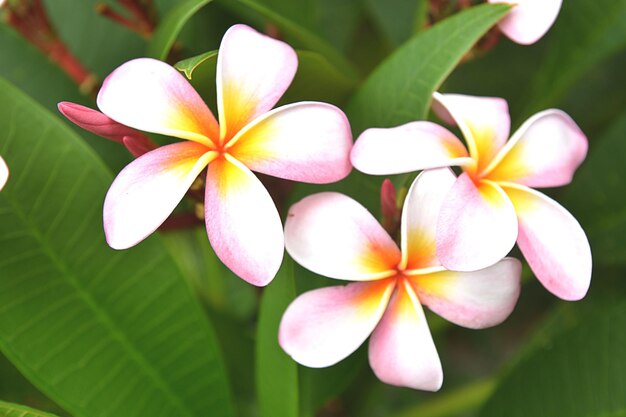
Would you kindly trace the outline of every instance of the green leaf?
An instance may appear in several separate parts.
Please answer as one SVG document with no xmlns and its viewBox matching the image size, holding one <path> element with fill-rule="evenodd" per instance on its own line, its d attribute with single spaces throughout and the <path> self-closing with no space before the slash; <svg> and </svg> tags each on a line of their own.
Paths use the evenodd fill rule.
<svg viewBox="0 0 626 417">
<path fill-rule="evenodd" d="M 278 343 L 278 329 L 282 315 L 289 304 L 296 296 L 293 272 L 293 263 L 290 259 L 286 259 L 278 274 L 264 292 L 260 307 L 257 334 L 256 363 L 256 379 L 260 413 L 260 417 L 298 417 L 299 413 L 298 384 L 298 370 L 297 365 L 282 349 Z"/>
<path fill-rule="evenodd" d="M 54 415 L 40 411 L 21 405 L 14 404 L 2 401 L 0 401 L 0 417 L 55 417 Z"/>
<path fill-rule="evenodd" d="M 535 351 L 526 354 L 503 380 L 479 415 L 483 417 L 527 417 L 591 417 L 624 416 L 626 412 L 626 396 L 624 392 L 624 376 L 626 372 L 626 331 L 626 303 L 621 295 L 621 300 L 596 302 L 594 310 L 583 309 L 585 314 L 578 314 L 575 323 L 569 330 L 551 333 Z"/>
<path fill-rule="evenodd" d="M 528 115 L 534 112 L 557 104 L 562 97 L 589 69 L 622 49 L 626 44 L 626 3 L 622 0 L 599 0 L 592 2 L 585 0 L 572 0 L 564 2 L 562 11 L 554 27 L 549 34 L 544 59 L 531 87 L 531 92 L 526 114 Z"/>
<path fill-rule="evenodd" d="M 626 111 L 621 116 L 603 137 L 597 139 L 597 144 L 591 151 L 589 156 L 579 169 L 571 185 L 566 189 L 564 194 L 559 198 L 581 223 L 589 238 L 593 253 L 595 264 L 614 265 L 624 265 L 626 261 L 626 196 L 623 189 L 626 178 L 626 166 L 623 160 L 623 156 L 626 152 Z"/>
<path fill-rule="evenodd" d="M 49 110 L 55 113 L 57 112 L 57 103 L 61 101 L 71 101 L 91 107 L 96 107 L 94 103 L 78 92 L 78 87 L 70 80 L 68 76 L 37 50 L 6 25 L 0 23 L 0 49 L 2 57 L 0 61 L 0 76 L 5 78 L 37 101 Z M 128 154 L 124 148 L 118 144 L 98 137 L 68 123 L 75 131 L 79 132 L 110 167 L 117 169 L 122 167 L 122 162 L 128 160 Z"/>
<path fill-rule="evenodd" d="M 177 268 L 158 238 L 154 236 L 135 248 L 122 252 L 112 251 L 105 243 L 102 230 L 101 203 L 112 178 L 102 163 L 70 129 L 10 84 L 0 80 L 0 150 L 11 171 L 9 181 L 0 194 L 0 277 L 0 349 L 33 384 L 76 417 L 137 416 L 169 415 L 194 417 L 202 415 L 231 416 L 232 412 L 223 362 L 211 326 Z"/>
<path fill-rule="evenodd" d="M 296 46 L 317 52 L 323 55 L 334 65 L 348 77 L 356 77 L 357 72 L 343 54 L 336 49 L 328 42 L 309 29 L 277 12 L 267 7 L 256 0 L 234 0 L 233 5 L 240 5 L 253 12 L 272 22 L 282 30 L 298 44 Z M 232 0 L 227 0 L 223 5 L 230 5 Z"/>
<path fill-rule="evenodd" d="M 172 46 L 187 21 L 204 6 L 213 0 L 188 0 L 172 8 L 160 22 L 149 43 L 147 51 L 147 56 L 162 60 L 166 60 Z"/>
<path fill-rule="evenodd" d="M 426 9 L 427 1 L 423 0 L 366 0 L 365 2 L 371 15 L 391 45 L 397 46 L 404 42 L 420 29 Z"/>
<path fill-rule="evenodd" d="M 369 127 L 391 127 L 411 121 L 424 119 L 427 115 L 432 94 L 441 84 L 462 58 L 482 35 L 486 33 L 496 22 L 506 14 L 510 6 L 502 4 L 486 4 L 475 7 L 444 20 L 427 31 L 413 37 L 375 69 L 350 102 L 347 111 L 355 133 L 359 133 Z"/>
<path fill-rule="evenodd" d="M 187 78 L 191 81 L 193 73 L 197 67 L 206 61 L 216 59 L 218 54 L 218 50 L 213 50 L 181 61 L 175 64 L 175 68 L 184 73 Z"/>
</svg>

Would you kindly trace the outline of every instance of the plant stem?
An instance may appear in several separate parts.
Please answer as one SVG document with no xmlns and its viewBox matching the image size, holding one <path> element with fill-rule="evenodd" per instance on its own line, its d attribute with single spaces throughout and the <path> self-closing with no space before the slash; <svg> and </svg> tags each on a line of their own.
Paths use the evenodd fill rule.
<svg viewBox="0 0 626 417">
<path fill-rule="evenodd" d="M 481 406 L 489 397 L 494 391 L 496 384 L 496 379 L 490 376 L 490 378 L 474 381 L 449 392 L 441 394 L 435 398 L 404 410 L 394 417 L 447 417 L 456 415 L 462 412 L 474 410 Z"/>
</svg>

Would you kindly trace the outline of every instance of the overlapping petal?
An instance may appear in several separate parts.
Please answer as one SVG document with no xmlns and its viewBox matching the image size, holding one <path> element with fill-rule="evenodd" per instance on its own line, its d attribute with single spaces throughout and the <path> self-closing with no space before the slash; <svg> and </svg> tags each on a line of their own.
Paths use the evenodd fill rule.
<svg viewBox="0 0 626 417">
<path fill-rule="evenodd" d="M 395 243 L 370 213 L 357 202 L 342 194 L 331 192 L 314 194 L 305 198 L 291 207 L 285 226 L 285 241 L 287 251 L 297 262 L 306 268 L 321 275 L 333 278 L 358 281 L 379 279 L 393 275 L 401 257 L 400 251 Z"/>
<path fill-rule="evenodd" d="M 437 229 L 437 255 L 443 266 L 450 270 L 463 271 L 473 271 L 485 268 L 494 264 L 507 255 L 514 245 L 517 237 L 518 229 L 515 209 L 509 198 L 497 184 L 487 181 L 481 181 L 477 186 L 472 180 L 467 173 L 463 173 L 457 180 L 446 197 L 440 212 Z"/>
<path fill-rule="evenodd" d="M 369 349 L 369 361 L 374 372 L 381 381 L 392 385 L 408 387 L 421 390 L 436 391 L 440 389 L 443 381 L 443 373 L 440 361 L 421 305 L 410 284 L 406 281 L 400 281 L 396 290 L 382 319 L 374 331 L 370 340 Z"/>
<path fill-rule="evenodd" d="M 0 190 L 2 190 L 6 184 L 8 180 L 9 175 L 9 171 L 8 167 L 6 163 L 2 157 L 0 157 Z"/>
<path fill-rule="evenodd" d="M 252 170 L 286 179 L 314 183 L 326 183 L 338 181 L 346 177 L 351 170 L 349 155 L 352 144 L 350 125 L 344 113 L 336 107 L 325 103 L 301 102 L 278 108 L 256 119 L 232 139 L 233 145 L 229 148 L 229 152 Z"/>
<path fill-rule="evenodd" d="M 222 40 L 219 51 L 217 67 L 217 93 L 221 140 L 226 142 L 248 123 L 273 107 L 289 86 L 297 70 L 297 56 L 294 50 L 285 43 L 261 34 L 246 25 L 235 25 L 228 30 Z"/>
<path fill-rule="evenodd" d="M 405 199 L 401 223 L 402 268 L 411 270 L 435 267 L 440 265 L 436 253 L 436 231 L 439 214 L 442 203 L 456 180 L 454 173 L 448 168 L 441 168 L 422 172 L 413 183 Z"/>
<path fill-rule="evenodd" d="M 432 310 L 449 321 L 465 327 L 477 329 L 489 327 L 499 324 L 507 318 L 513 310 L 519 296 L 520 288 L 521 262 L 513 258 L 506 258 L 492 266 L 475 272 L 460 272 L 444 271 L 431 274 L 410 277 L 420 301 Z"/>
<path fill-rule="evenodd" d="M 466 140 L 470 154 L 477 162 L 476 168 L 478 172 L 482 171 L 491 161 L 507 141 L 510 131 L 510 119 L 507 102 L 503 99 L 492 97 L 478 97 L 455 94 L 444 94 L 434 93 L 433 109 L 445 120 L 454 120 L 461 130 Z"/>
<path fill-rule="evenodd" d="M 515 5 L 506 17 L 500 21 L 498 25 L 501 31 L 514 42 L 525 45 L 533 44 L 543 37 L 550 28 L 558 16 L 561 6 L 563 0 L 489 0 L 490 3 L 510 3 Z"/>
<path fill-rule="evenodd" d="M 575 171 L 585 158 L 588 147 L 588 142 L 586 136 L 569 116 L 560 110 L 546 110 L 535 115 L 525 122 L 512 138 L 485 173 L 492 180 L 520 183 L 530 187 L 553 187 L 565 185 L 571 181 Z"/>
<path fill-rule="evenodd" d="M 254 285 L 261 286 L 267 285 L 275 276 L 282 262 L 284 247 L 282 224 L 277 210 L 268 192 L 254 174 L 238 161 L 228 155 L 212 162 L 208 169 L 205 200 L 205 219 L 209 240 L 217 255 L 225 265 L 240 277 Z"/>
<path fill-rule="evenodd" d="M 106 78 L 97 98 L 98 106 L 102 112 L 119 123 L 141 130 L 195 141 L 212 147 L 212 140 L 218 137 L 219 128 L 213 115 L 201 98 L 180 72 L 167 64 L 157 60 L 145 58 L 130 61 L 120 66 Z"/>
<path fill-rule="evenodd" d="M 375 328 L 383 314 L 387 305 L 395 284 L 395 280 L 381 280 L 383 281 L 351 283 L 346 286 L 327 287 L 305 293 L 292 302 L 283 316 L 279 331 L 279 342 L 283 349 L 298 362 L 309 367 L 323 367 L 335 364 L 355 351 L 367 338 Z"/>
<path fill-rule="evenodd" d="M 181 142 L 161 147 L 147 153 L 129 164 L 120 172 L 108 191 L 104 205 L 104 225 L 107 241 L 113 249 L 124 249 L 134 246 L 156 230 L 171 213 L 182 199 L 190 186 L 204 168 L 217 155 L 206 147 L 195 142 Z"/>
<path fill-rule="evenodd" d="M 453 134 L 446 129 L 436 124 L 425 121 L 419 121 L 392 128 L 374 128 L 368 129 L 361 134 L 354 145 L 351 155 L 352 164 L 360 171 L 373 175 L 389 175 L 410 172 L 425 169 L 461 165 L 471 162 L 466 149 L 460 140 Z"/>
<path fill-rule="evenodd" d="M 560 205 L 540 192 L 519 185 L 509 184 L 504 189 L 515 206 L 517 212 L 519 227 L 518 245 L 534 273 L 543 285 L 552 293 L 565 300 L 578 300 L 584 297 L 588 290 L 590 284 L 592 268 L 591 250 L 584 231 L 574 217 Z"/>
</svg>

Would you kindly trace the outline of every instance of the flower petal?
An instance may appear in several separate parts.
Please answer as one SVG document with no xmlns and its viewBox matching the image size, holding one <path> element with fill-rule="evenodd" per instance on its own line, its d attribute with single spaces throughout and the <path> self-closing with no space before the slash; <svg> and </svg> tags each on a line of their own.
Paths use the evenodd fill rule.
<svg viewBox="0 0 626 417">
<path fill-rule="evenodd" d="M 378 323 L 384 312 L 395 285 L 395 279 L 363 283 L 352 283 L 345 286 L 328 287 L 306 292 L 293 301 L 286 311 L 281 321 L 279 331 L 279 342 L 282 347 L 294 360 L 303 365 L 316 368 L 330 366 L 349 356 L 367 339 Z"/>
<path fill-rule="evenodd" d="M 558 203 L 539 192 L 525 187 L 510 184 L 503 187 L 516 208 L 519 225 L 518 245 L 534 273 L 540 281 L 550 292 L 565 300 L 579 300 L 585 296 L 590 284 L 592 268 L 592 260 L 590 247 L 586 236 L 580 225 L 572 215 Z"/>
<path fill-rule="evenodd" d="M 588 146 L 587 138 L 573 120 L 565 113 L 559 110 L 546 110 L 535 115 L 525 122 L 485 172 L 489 179 L 496 181 L 515 182 L 531 187 L 553 187 L 565 185 L 570 182 L 576 170 L 586 157 Z"/>
<path fill-rule="evenodd" d="M 358 281 L 371 280 L 387 277 L 394 274 L 401 257 L 400 251 L 395 243 L 371 214 L 357 202 L 340 193 L 326 192 L 313 195 L 305 198 L 291 207 L 285 226 L 285 241 L 287 251 L 299 264 L 316 273 L 333 278 Z"/>
<path fill-rule="evenodd" d="M 453 119 L 461 130 L 466 140 L 471 157 L 478 161 L 476 169 L 480 172 L 487 166 L 507 141 L 510 131 L 510 119 L 507 102 L 503 99 L 492 97 L 479 97 L 455 94 L 443 94 L 435 93 L 433 96 L 434 100 L 433 109 L 437 114 L 441 114 L 443 120 Z"/>
<path fill-rule="evenodd" d="M 349 155 L 352 144 L 350 125 L 344 113 L 336 107 L 326 103 L 302 102 L 281 107 L 267 113 L 246 126 L 231 142 L 235 142 L 228 151 L 252 170 L 274 176 L 291 180 L 314 183 L 326 183 L 338 181 L 346 177 L 352 169 L 349 159 Z"/>
<path fill-rule="evenodd" d="M 191 185 L 203 169 L 217 155 L 204 146 L 194 142 L 181 142 L 158 148 L 145 154 L 129 164 L 119 173 L 107 193 L 104 205 L 104 225 L 107 241 L 113 249 L 124 249 L 134 246 L 156 230 L 167 218 L 182 199 Z"/>
<path fill-rule="evenodd" d="M 401 238 L 403 259 L 401 264 L 404 269 L 413 270 L 440 266 L 436 253 L 436 232 L 437 222 L 441 206 L 446 196 L 456 181 L 456 175 L 448 168 L 441 168 L 423 172 L 416 178 L 406 196 L 402 213 L 401 229 Z"/>
<path fill-rule="evenodd" d="M 352 164 L 360 171 L 372 175 L 389 175 L 410 172 L 424 169 L 460 165 L 469 162 L 467 151 L 461 141 L 453 134 L 446 129 L 436 124 L 425 121 L 418 121 L 392 128 L 373 128 L 365 130 L 356 141 L 351 154 Z"/>
<path fill-rule="evenodd" d="M 120 123 L 141 130 L 195 141 L 213 147 L 212 139 L 217 138 L 219 129 L 214 116 L 198 94 L 180 72 L 162 61 L 146 58 L 140 58 L 128 62 L 120 66 L 106 78 L 97 98 L 98 108 L 109 117 Z"/>
<path fill-rule="evenodd" d="M 518 44 L 526 45 L 533 44 L 543 37 L 550 28 L 558 16 L 561 6 L 563 0 L 517 0 L 513 1 L 509 0 L 489 0 L 490 3 L 515 3 L 515 5 L 506 17 L 500 21 L 498 25 L 500 29 L 505 35 Z"/>
<path fill-rule="evenodd" d="M 205 204 L 205 220 L 209 239 L 217 255 L 227 267 L 240 277 L 253 285 L 262 286 L 269 284 L 276 274 L 281 264 L 284 251 L 284 241 L 281 221 L 277 210 L 268 192 L 255 175 L 238 161 L 228 155 L 213 162 L 208 168 Z"/>
<path fill-rule="evenodd" d="M 443 373 L 440 361 L 421 305 L 410 284 L 406 281 L 401 281 L 398 285 L 396 290 L 382 319 L 374 331 L 370 340 L 369 351 L 369 362 L 376 376 L 382 381 L 388 384 L 413 388 L 422 390 L 435 391 L 439 390 L 443 381 Z"/>
<path fill-rule="evenodd" d="M 440 261 L 446 269 L 461 271 L 474 271 L 485 268 L 494 264 L 507 255 L 514 245 L 517 237 L 518 228 L 515 210 L 509 198 L 497 184 L 487 181 L 483 181 L 477 186 L 465 172 L 457 180 L 445 199 L 440 212 L 437 228 L 437 254 Z"/>
<path fill-rule="evenodd" d="M 8 167 L 6 163 L 2 157 L 0 157 L 0 189 L 1 191 L 6 184 L 8 180 L 9 175 L 9 171 Z"/>
<path fill-rule="evenodd" d="M 477 329 L 494 326 L 505 320 L 513 310 L 519 296 L 520 290 L 521 262 L 513 258 L 505 258 L 493 266 L 474 272 L 460 272 L 444 271 L 436 273 L 411 277 L 414 287 L 421 302 L 433 311 L 451 322 L 465 327 Z"/>
<path fill-rule="evenodd" d="M 247 26 L 239 24 L 231 27 L 224 36 L 219 50 L 217 68 L 217 92 L 221 139 L 224 144 L 247 124 L 257 117 L 271 109 L 277 102 L 291 83 L 297 69 L 297 56 L 294 50 L 285 43 L 261 34 Z"/>
</svg>

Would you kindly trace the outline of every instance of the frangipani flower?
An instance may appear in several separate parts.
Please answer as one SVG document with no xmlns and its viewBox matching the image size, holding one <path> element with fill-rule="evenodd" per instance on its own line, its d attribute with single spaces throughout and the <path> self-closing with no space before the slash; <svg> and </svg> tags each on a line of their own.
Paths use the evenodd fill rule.
<svg viewBox="0 0 626 417">
<path fill-rule="evenodd" d="M 3 158 L 1 156 L 0 159 L 0 190 L 2 190 L 6 184 L 8 180 L 9 174 L 9 170 Z"/>
<path fill-rule="evenodd" d="M 197 93 L 179 72 L 165 63 L 150 59 L 137 59 L 120 66 L 105 80 L 97 99 L 98 106 L 105 115 L 118 122 L 136 129 L 186 139 L 149 152 L 129 164 L 116 178 L 107 195 L 104 206 L 104 222 L 107 241 L 114 249 L 124 249 L 135 245 L 153 232 L 169 216 L 202 171 L 206 168 L 205 219 L 209 239 L 219 258 L 235 273 L 254 285 L 266 285 L 275 276 L 283 257 L 283 232 L 279 214 L 269 194 L 251 170 L 286 179 L 316 183 L 327 183 L 340 180 L 350 173 L 349 153 L 352 143 L 349 123 L 341 110 L 329 104 L 312 102 L 290 104 L 270 111 L 291 83 L 297 69 L 297 57 L 294 50 L 286 44 L 263 35 L 244 25 L 236 25 L 229 29 L 222 40 L 217 63 L 217 86 L 219 123 Z"/>
<path fill-rule="evenodd" d="M 497 24 L 501 31 L 509 38 L 518 44 L 527 45 L 533 44 L 543 37 L 554 23 L 559 13 L 562 4 L 562 0 L 487 0 L 491 3 L 508 3 L 513 5 L 511 11 Z"/>
<path fill-rule="evenodd" d="M 443 378 L 440 361 L 424 316 L 423 305 L 450 321 L 469 328 L 486 328 L 502 322 L 511 312 L 519 296 L 521 265 L 516 259 L 507 258 L 488 268 L 474 272 L 453 272 L 445 270 L 437 260 L 434 241 L 437 215 L 442 201 L 455 182 L 455 175 L 447 168 L 422 172 L 410 189 L 404 203 L 401 221 L 401 249 L 368 211 L 357 202 L 340 193 L 320 193 L 303 199 L 291 208 L 285 227 L 286 250 L 297 262 L 314 272 L 332 278 L 357 281 L 348 285 L 322 288 L 302 294 L 287 309 L 280 324 L 279 341 L 284 350 L 298 362 L 309 367 L 326 367 L 334 364 L 351 354 L 372 334 L 369 346 L 369 362 L 377 377 L 388 384 L 434 391 L 440 388 Z"/>
<path fill-rule="evenodd" d="M 386 175 L 444 166 L 460 166 L 463 171 L 446 197 L 439 216 L 437 234 L 437 256 L 445 267 L 452 270 L 469 271 L 487 267 L 507 255 L 517 241 L 518 245 L 536 276 L 549 291 L 565 300 L 576 300 L 584 297 L 590 284 L 592 263 L 590 247 L 584 232 L 574 217 L 555 201 L 529 187 L 555 187 L 568 184 L 586 155 L 588 144 L 584 134 L 570 117 L 560 110 L 547 110 L 534 115 L 521 126 L 508 142 L 510 123 L 507 103 L 502 99 L 435 93 L 435 108 L 444 120 L 458 125 L 466 140 L 469 152 L 455 135 L 434 123 L 420 121 L 389 129 L 368 129 L 357 139 L 351 157 L 355 168 L 368 174 Z"/>
</svg>

